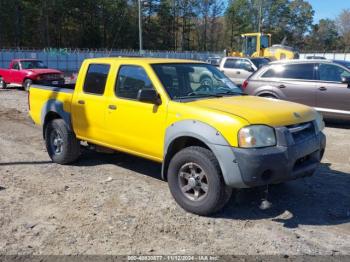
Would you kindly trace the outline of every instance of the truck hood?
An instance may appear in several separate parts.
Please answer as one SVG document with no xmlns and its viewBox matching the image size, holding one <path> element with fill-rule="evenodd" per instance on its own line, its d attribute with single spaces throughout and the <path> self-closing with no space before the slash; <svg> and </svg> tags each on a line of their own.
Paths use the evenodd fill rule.
<svg viewBox="0 0 350 262">
<path fill-rule="evenodd" d="M 58 70 L 54 69 L 28 69 L 25 71 L 27 71 L 37 74 L 61 74 L 62 72 Z"/>
<path fill-rule="evenodd" d="M 189 103 L 195 106 L 223 112 L 238 116 L 246 120 L 251 124 L 263 124 L 276 127 L 297 124 L 314 120 L 316 117 L 316 111 L 307 106 L 295 103 L 274 99 L 264 98 L 252 96 L 235 96 L 233 97 L 229 97 L 199 100 Z"/>
</svg>

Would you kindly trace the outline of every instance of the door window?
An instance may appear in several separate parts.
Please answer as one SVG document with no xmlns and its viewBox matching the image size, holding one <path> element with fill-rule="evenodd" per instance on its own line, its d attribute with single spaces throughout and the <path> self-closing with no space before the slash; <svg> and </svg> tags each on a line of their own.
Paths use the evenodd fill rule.
<svg viewBox="0 0 350 262">
<path fill-rule="evenodd" d="M 251 63 L 249 61 L 242 59 L 241 58 L 238 62 L 238 68 L 244 70 L 249 71 L 253 71 Z"/>
<path fill-rule="evenodd" d="M 13 64 L 13 69 L 18 70 L 20 70 L 20 67 L 18 62 L 17 62 Z"/>
<path fill-rule="evenodd" d="M 283 65 L 279 65 L 275 66 L 267 71 L 262 77 L 265 78 L 282 78 L 291 79 L 310 80 L 314 80 L 314 64 L 313 64 L 307 63 L 309 64 L 299 64 Z"/>
<path fill-rule="evenodd" d="M 104 93 L 105 88 L 108 75 L 110 67 L 110 65 L 104 64 L 90 64 L 86 76 L 83 88 L 83 91 L 86 93 L 101 95 Z"/>
<path fill-rule="evenodd" d="M 138 66 L 121 66 L 117 78 L 115 92 L 118 97 L 136 100 L 138 95 L 139 90 L 146 89 L 153 89 L 152 84 L 147 74 L 143 68 Z"/>
<path fill-rule="evenodd" d="M 340 82 L 342 81 L 342 77 L 350 77 L 350 72 L 336 65 L 328 64 L 320 64 L 318 68 L 319 75 L 319 79 L 322 81 Z"/>
<path fill-rule="evenodd" d="M 237 59 L 227 59 L 224 65 L 224 68 L 232 69 L 239 68 L 237 64 Z"/>
</svg>

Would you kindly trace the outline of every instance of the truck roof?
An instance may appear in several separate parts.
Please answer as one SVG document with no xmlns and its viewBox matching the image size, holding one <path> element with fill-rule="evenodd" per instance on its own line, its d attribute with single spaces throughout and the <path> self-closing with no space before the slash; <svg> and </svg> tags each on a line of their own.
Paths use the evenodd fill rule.
<svg viewBox="0 0 350 262">
<path fill-rule="evenodd" d="M 134 57 L 104 57 L 100 58 L 95 58 L 87 59 L 85 60 L 91 63 L 96 62 L 116 62 L 114 61 L 123 62 L 127 62 L 134 61 L 139 63 L 150 64 L 174 63 L 204 63 L 204 62 L 193 60 L 176 59 L 160 58 L 154 58 Z"/>
</svg>

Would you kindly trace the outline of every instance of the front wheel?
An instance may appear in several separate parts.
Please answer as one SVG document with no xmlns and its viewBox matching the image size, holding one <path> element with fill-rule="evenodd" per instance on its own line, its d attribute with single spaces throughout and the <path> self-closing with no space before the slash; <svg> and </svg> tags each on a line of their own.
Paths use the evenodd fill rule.
<svg viewBox="0 0 350 262">
<path fill-rule="evenodd" d="M 0 89 L 6 89 L 7 86 L 4 80 L 2 79 L 4 78 L 0 78 Z"/>
<path fill-rule="evenodd" d="M 45 130 L 45 137 L 46 147 L 49 155 L 53 162 L 60 164 L 68 164 L 72 163 L 76 161 L 80 155 L 80 143 L 73 132 L 69 130 L 64 120 L 60 119 L 54 119 L 47 124 Z"/>
<path fill-rule="evenodd" d="M 266 95 L 260 95 L 260 97 L 274 99 L 279 99 L 277 97 L 273 95 L 268 94 Z"/>
<path fill-rule="evenodd" d="M 23 89 L 28 92 L 30 88 L 30 87 L 32 84 L 33 83 L 31 79 L 26 79 L 23 84 Z"/>
<path fill-rule="evenodd" d="M 178 204 L 184 209 L 189 212 L 204 216 L 212 214 L 220 210 L 228 201 L 232 193 L 232 189 L 226 186 L 222 176 L 219 164 L 213 153 L 208 149 L 201 147 L 194 146 L 183 149 L 174 156 L 170 162 L 168 172 L 168 183 L 171 193 Z"/>
</svg>

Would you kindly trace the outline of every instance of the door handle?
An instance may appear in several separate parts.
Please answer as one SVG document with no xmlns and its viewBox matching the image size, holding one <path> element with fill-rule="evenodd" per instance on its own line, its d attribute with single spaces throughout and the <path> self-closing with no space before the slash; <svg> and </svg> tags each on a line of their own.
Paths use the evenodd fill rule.
<svg viewBox="0 0 350 262">
<path fill-rule="evenodd" d="M 107 107 L 111 110 L 116 110 L 117 108 L 117 106 L 115 105 L 110 105 Z"/>
<path fill-rule="evenodd" d="M 320 87 L 319 90 L 322 91 L 326 91 L 328 89 L 325 87 Z"/>
<path fill-rule="evenodd" d="M 241 74 L 240 71 L 235 72 L 238 74 Z"/>
<path fill-rule="evenodd" d="M 78 104 L 84 105 L 85 103 L 85 101 L 83 100 L 78 100 Z"/>
<path fill-rule="evenodd" d="M 286 86 L 282 84 L 283 85 L 279 85 L 279 88 L 284 89 L 282 88 L 286 88 Z"/>
</svg>

